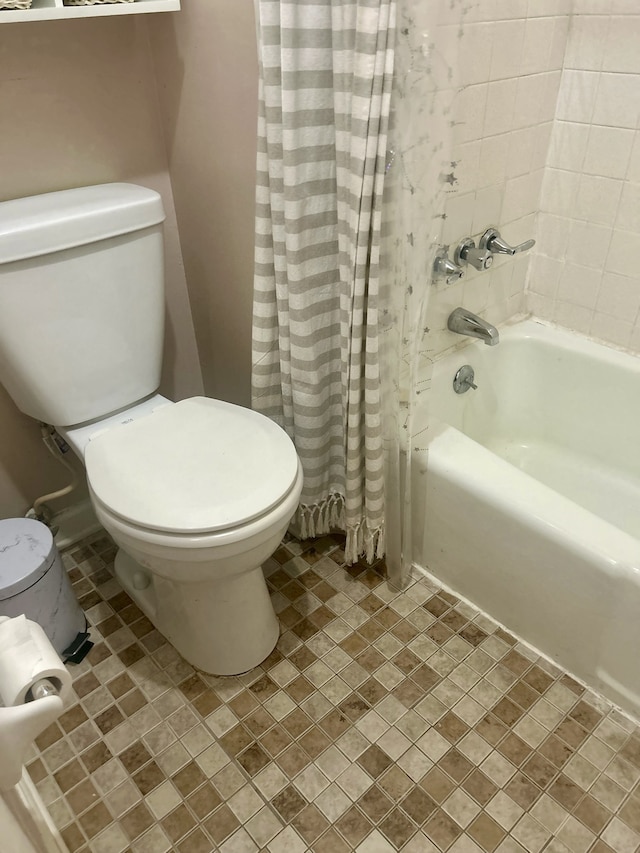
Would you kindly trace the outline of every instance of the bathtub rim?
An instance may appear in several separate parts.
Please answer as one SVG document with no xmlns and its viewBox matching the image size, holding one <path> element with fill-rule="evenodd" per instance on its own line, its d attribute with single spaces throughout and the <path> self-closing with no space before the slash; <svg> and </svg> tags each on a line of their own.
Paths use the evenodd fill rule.
<svg viewBox="0 0 640 853">
<path fill-rule="evenodd" d="M 585 354 L 594 354 L 595 349 L 602 358 L 606 355 L 605 360 L 622 367 L 635 367 L 640 373 L 640 351 L 619 346 L 530 314 L 514 316 L 498 326 L 500 341 L 507 340 L 531 339 L 560 345 L 562 349 Z M 469 339 L 459 348 L 449 348 L 433 359 L 434 366 L 442 359 L 459 354 L 468 346 L 483 346 L 481 341 Z"/>
</svg>

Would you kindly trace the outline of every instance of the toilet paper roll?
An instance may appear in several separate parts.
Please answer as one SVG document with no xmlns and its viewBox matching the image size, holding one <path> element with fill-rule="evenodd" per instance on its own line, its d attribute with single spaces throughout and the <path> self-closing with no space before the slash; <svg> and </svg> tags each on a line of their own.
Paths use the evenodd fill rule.
<svg viewBox="0 0 640 853">
<path fill-rule="evenodd" d="M 71 678 L 58 654 L 54 649 L 42 628 L 22 615 L 14 618 L 4 617 L 0 618 L 0 698 L 5 707 L 23 705 L 32 686 L 38 681 L 44 678 L 49 679 L 58 690 L 63 699 L 70 689 Z"/>
</svg>

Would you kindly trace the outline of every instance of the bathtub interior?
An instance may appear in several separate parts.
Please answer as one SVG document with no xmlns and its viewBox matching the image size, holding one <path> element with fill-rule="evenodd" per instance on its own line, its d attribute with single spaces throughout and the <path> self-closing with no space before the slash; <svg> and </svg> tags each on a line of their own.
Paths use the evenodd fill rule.
<svg viewBox="0 0 640 853">
<path fill-rule="evenodd" d="M 448 424 L 530 476 L 636 538 L 640 537 L 640 359 L 583 341 L 571 334 L 531 320 L 501 331 L 501 343 L 495 348 L 476 343 L 436 363 L 432 380 L 431 415 L 437 422 Z M 452 382 L 457 369 L 464 364 L 472 364 L 478 389 L 459 395 L 453 391 Z"/>
</svg>

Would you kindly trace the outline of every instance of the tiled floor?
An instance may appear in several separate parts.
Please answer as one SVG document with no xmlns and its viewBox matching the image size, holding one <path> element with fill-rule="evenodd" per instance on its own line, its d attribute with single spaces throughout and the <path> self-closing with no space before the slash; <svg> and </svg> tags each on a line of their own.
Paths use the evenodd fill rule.
<svg viewBox="0 0 640 853">
<path fill-rule="evenodd" d="M 94 627 L 96 645 L 87 661 L 73 669 L 75 697 L 64 716 L 41 736 L 29 769 L 71 851 L 157 853 L 172 850 L 182 853 L 251 853 L 262 849 L 275 853 L 406 852 L 588 853 L 633 853 L 640 843 L 640 730 L 615 710 L 523 646 L 477 611 L 420 579 L 400 594 L 389 588 L 379 573 L 360 565 L 345 570 L 338 540 L 286 544 L 265 567 L 283 628 L 278 648 L 262 666 L 242 677 L 216 678 L 196 674 L 131 603 L 106 568 L 114 553 L 107 539 L 97 538 L 65 555 L 75 589 Z"/>
</svg>

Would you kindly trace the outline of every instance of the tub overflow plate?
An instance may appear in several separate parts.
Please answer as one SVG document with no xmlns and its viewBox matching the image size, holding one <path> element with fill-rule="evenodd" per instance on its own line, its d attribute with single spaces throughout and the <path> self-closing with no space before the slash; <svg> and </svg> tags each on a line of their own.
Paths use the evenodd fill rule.
<svg viewBox="0 0 640 853">
<path fill-rule="evenodd" d="M 459 368 L 455 375 L 453 382 L 453 388 L 456 394 L 462 394 L 471 389 L 477 390 L 477 386 L 474 382 L 475 375 L 474 370 L 470 365 L 466 364 Z"/>
</svg>

